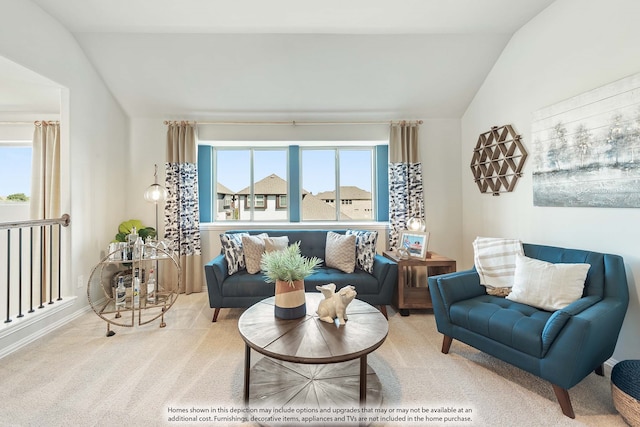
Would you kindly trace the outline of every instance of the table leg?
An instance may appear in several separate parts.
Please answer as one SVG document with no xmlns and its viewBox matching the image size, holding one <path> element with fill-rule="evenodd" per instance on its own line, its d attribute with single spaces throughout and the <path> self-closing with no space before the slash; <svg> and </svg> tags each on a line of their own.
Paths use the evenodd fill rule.
<svg viewBox="0 0 640 427">
<path fill-rule="evenodd" d="M 250 363 L 251 349 L 249 345 L 245 344 L 245 356 L 244 379 L 244 404 L 248 406 L 249 400 L 249 393 L 250 371 Z"/>
<path fill-rule="evenodd" d="M 365 408 L 366 404 L 367 380 L 367 356 L 366 354 L 360 357 L 360 406 Z"/>
</svg>

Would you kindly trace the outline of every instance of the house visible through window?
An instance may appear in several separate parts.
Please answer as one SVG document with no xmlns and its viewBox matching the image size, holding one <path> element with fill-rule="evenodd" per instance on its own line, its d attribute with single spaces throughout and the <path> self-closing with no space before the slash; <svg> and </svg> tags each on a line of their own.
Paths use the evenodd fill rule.
<svg viewBox="0 0 640 427">
<path fill-rule="evenodd" d="M 238 144 L 203 145 L 202 140 L 199 152 L 199 180 L 201 185 L 200 200 L 201 222 L 234 220 L 251 221 L 372 221 L 387 210 L 388 199 L 383 197 L 381 210 L 375 197 L 379 191 L 376 186 L 386 186 L 388 160 L 386 146 L 356 144 L 352 147 L 336 147 L 312 145 L 281 145 L 238 148 Z M 378 163 L 375 156 L 383 156 Z"/>
<path fill-rule="evenodd" d="M 350 148 L 301 148 L 302 187 L 311 193 L 304 197 L 308 202 L 306 206 L 303 199 L 302 214 L 302 220 L 375 220 L 372 209 L 375 203 L 375 195 L 374 186 L 376 175 L 374 164 L 374 147 Z M 311 198 L 319 199 L 323 203 L 315 203 Z"/>
<path fill-rule="evenodd" d="M 239 220 L 247 221 L 262 220 L 288 220 L 287 211 L 277 211 L 277 197 L 288 194 L 286 178 L 287 174 L 287 158 L 288 154 L 285 148 L 278 148 L 243 148 L 239 149 L 219 148 L 214 149 L 214 162 L 212 178 L 216 181 L 215 215 L 214 220 L 218 221 Z"/>
</svg>

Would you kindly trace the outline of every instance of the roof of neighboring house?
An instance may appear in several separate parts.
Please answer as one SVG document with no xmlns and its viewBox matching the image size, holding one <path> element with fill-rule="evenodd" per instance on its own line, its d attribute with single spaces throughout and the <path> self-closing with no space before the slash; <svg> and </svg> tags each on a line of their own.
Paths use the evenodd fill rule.
<svg viewBox="0 0 640 427">
<path fill-rule="evenodd" d="M 302 218 L 305 220 L 322 220 L 335 219 L 336 212 L 335 211 L 335 207 L 326 203 L 317 197 L 309 193 L 304 196 L 302 202 Z M 352 219 L 348 215 L 341 213 L 341 219 Z"/>
<path fill-rule="evenodd" d="M 272 174 L 258 181 L 254 184 L 254 194 L 267 195 L 286 195 L 287 193 L 288 185 L 286 181 L 275 174 Z M 249 186 L 237 192 L 237 194 L 250 194 L 250 186 Z"/>
<path fill-rule="evenodd" d="M 355 186 L 340 186 L 340 198 L 344 200 L 371 200 L 371 193 L 360 188 Z M 326 192 L 321 192 L 316 195 L 319 199 L 326 200 L 336 200 L 336 191 L 324 191 Z"/>
<path fill-rule="evenodd" d="M 271 174 L 254 184 L 254 194 L 261 195 L 286 195 L 288 192 L 288 183 L 277 175 L 275 174 Z M 250 194 L 250 188 L 249 186 L 237 192 L 236 194 L 246 195 Z M 302 189 L 302 195 L 308 194 L 308 191 Z"/>
<path fill-rule="evenodd" d="M 217 182 L 217 186 L 216 191 L 218 195 L 224 195 L 228 194 L 230 195 L 235 193 L 227 187 L 222 184 L 218 183 Z"/>
</svg>

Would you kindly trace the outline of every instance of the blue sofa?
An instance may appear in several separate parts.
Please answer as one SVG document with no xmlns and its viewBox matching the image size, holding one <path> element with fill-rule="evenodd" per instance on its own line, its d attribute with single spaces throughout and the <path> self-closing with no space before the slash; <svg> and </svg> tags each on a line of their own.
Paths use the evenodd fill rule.
<svg viewBox="0 0 640 427">
<path fill-rule="evenodd" d="M 261 273 L 249 274 L 245 269 L 229 276 L 227 265 L 224 255 L 220 254 L 205 265 L 205 275 L 208 291 L 210 307 L 215 309 L 212 321 L 215 322 L 221 308 L 241 308 L 248 307 L 263 299 L 274 295 L 275 289 L 274 284 L 266 283 Z M 376 253 L 372 275 L 358 268 L 352 273 L 345 273 L 339 270 L 322 265 L 315 273 L 305 279 L 305 291 L 310 292 L 318 292 L 315 286 L 330 283 L 336 283 L 336 291 L 346 285 L 354 285 L 357 292 L 357 298 L 377 307 L 387 317 L 386 305 L 391 304 L 392 296 L 397 280 L 397 264 Z M 251 235 L 266 233 L 271 237 L 288 236 L 290 244 L 300 241 L 301 255 L 325 259 L 325 250 L 327 230 L 233 230 L 226 233 L 236 233 L 245 232 Z M 344 235 L 347 230 L 331 230 Z"/>
<path fill-rule="evenodd" d="M 523 244 L 524 253 L 528 257 L 554 263 L 590 263 L 582 297 L 565 308 L 550 312 L 487 294 L 475 269 L 434 277 L 428 279 L 438 331 L 443 334 L 442 353 L 448 354 L 453 338 L 511 364 L 550 382 L 564 414 L 571 418 L 575 418 L 568 390 L 592 372 L 603 375 L 603 363 L 612 356 L 627 308 L 629 300 L 627 281 L 623 260 L 620 256 L 586 251 L 530 244 Z"/>
</svg>

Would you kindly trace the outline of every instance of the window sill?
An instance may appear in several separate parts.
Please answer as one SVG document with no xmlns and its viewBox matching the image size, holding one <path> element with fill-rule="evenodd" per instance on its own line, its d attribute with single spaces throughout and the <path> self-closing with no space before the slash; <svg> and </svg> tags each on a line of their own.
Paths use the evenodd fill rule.
<svg viewBox="0 0 640 427">
<path fill-rule="evenodd" d="M 243 221 L 221 221 L 217 222 L 200 223 L 200 231 L 215 231 L 233 229 L 245 229 L 249 230 L 258 229 L 348 229 L 370 229 L 385 230 L 389 229 L 389 223 L 385 221 L 384 222 L 372 221 L 338 221 L 296 222 L 274 221 L 257 222 Z"/>
</svg>

